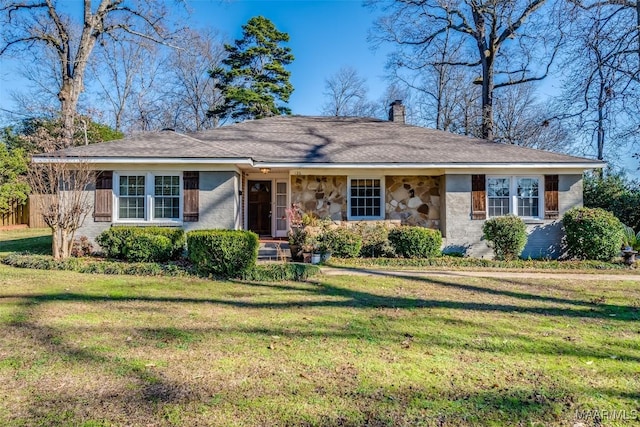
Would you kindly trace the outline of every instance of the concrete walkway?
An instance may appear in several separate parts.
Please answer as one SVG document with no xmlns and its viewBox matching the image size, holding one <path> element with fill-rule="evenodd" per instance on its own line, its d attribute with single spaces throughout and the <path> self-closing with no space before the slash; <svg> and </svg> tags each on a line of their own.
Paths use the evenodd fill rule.
<svg viewBox="0 0 640 427">
<path fill-rule="evenodd" d="M 375 276 L 416 277 L 420 278 L 429 277 L 475 277 L 496 278 L 519 279 L 569 279 L 589 281 L 589 280 L 612 281 L 629 281 L 640 282 L 640 273 L 622 274 L 592 273 L 594 274 L 564 272 L 558 273 L 550 271 L 548 272 L 533 272 L 495 271 L 471 271 L 467 270 L 461 271 L 437 270 L 389 270 L 362 268 L 341 268 L 322 266 L 321 269 L 322 274 L 330 276 L 341 275 Z"/>
</svg>

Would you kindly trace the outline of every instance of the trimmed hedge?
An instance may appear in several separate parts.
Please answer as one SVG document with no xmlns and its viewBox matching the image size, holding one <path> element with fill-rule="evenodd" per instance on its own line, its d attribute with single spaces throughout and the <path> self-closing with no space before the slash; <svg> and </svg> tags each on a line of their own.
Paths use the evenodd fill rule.
<svg viewBox="0 0 640 427">
<path fill-rule="evenodd" d="M 166 238 L 170 241 L 171 247 L 168 259 L 178 259 L 183 253 L 186 240 L 184 231 L 180 228 L 166 227 L 114 226 L 103 232 L 95 239 L 101 247 L 108 258 L 119 259 L 129 259 L 127 254 L 136 254 L 137 260 L 160 261 L 162 259 L 153 259 L 154 254 L 164 258 L 166 242 L 162 239 L 147 239 L 143 238 L 147 243 L 151 242 L 155 246 L 147 251 L 140 249 L 140 245 L 135 243 L 136 239 L 141 236 L 161 236 Z"/>
<path fill-rule="evenodd" d="M 248 270 L 242 274 L 242 279 L 250 281 L 270 281 L 270 282 L 287 280 L 292 281 L 303 281 L 312 276 L 319 274 L 320 269 L 317 265 L 298 263 L 277 263 L 272 264 L 259 264 Z"/>
<path fill-rule="evenodd" d="M 199 230 L 187 233 L 188 258 L 200 273 L 226 277 L 240 277 L 254 267 L 257 259 L 259 243 L 257 234 L 249 231 L 235 230 Z"/>
<path fill-rule="evenodd" d="M 486 269 L 492 271 L 510 269 L 526 271 L 561 270 L 595 270 L 599 271 L 622 270 L 629 270 L 627 266 L 621 261 L 611 262 L 580 260 L 552 260 L 518 259 L 510 261 L 501 261 L 488 259 L 467 257 L 456 257 L 444 255 L 433 258 L 358 258 L 344 259 L 332 258 L 326 263 L 331 267 L 366 268 L 370 267 L 377 268 L 397 269 L 435 267 L 440 267 L 447 270 L 456 269 L 467 270 Z M 640 260 L 635 264 L 640 267 Z"/>
<path fill-rule="evenodd" d="M 501 260 L 510 261 L 518 258 L 522 252 L 526 244 L 527 240 L 526 226 L 523 220 L 515 215 L 509 214 L 510 215 L 492 218 L 485 222 L 482 229 L 484 238 L 490 242 L 497 260 Z"/>
<path fill-rule="evenodd" d="M 189 271 L 180 265 L 172 264 L 148 263 L 133 263 L 118 261 L 107 261 L 89 258 L 70 258 L 59 260 L 55 260 L 51 255 L 37 255 L 13 253 L 2 259 L 2 262 L 7 265 L 18 268 L 25 268 L 47 270 L 55 270 L 72 271 L 80 273 L 91 274 L 132 275 L 157 276 L 184 276 L 189 275 Z"/>
<path fill-rule="evenodd" d="M 125 241 L 123 250 L 125 259 L 134 262 L 163 262 L 167 261 L 171 258 L 173 247 L 171 240 L 167 237 L 160 235 L 149 234 L 151 235 L 143 234 L 129 237 Z"/>
<path fill-rule="evenodd" d="M 326 245 L 333 256 L 344 258 L 351 258 L 356 257 L 359 255 L 362 245 L 362 237 L 357 233 L 346 228 L 339 228 L 328 230 L 320 236 L 319 240 Z"/>
<path fill-rule="evenodd" d="M 403 226 L 390 230 L 389 235 L 389 240 L 398 255 L 407 258 L 429 258 L 437 256 L 441 254 L 442 238 L 440 231 L 417 226 Z"/>
<path fill-rule="evenodd" d="M 603 261 L 608 261 L 619 255 L 624 238 L 624 231 L 622 223 L 611 213 L 599 208 L 583 208 L 573 208 L 566 212 L 563 219 L 569 255 L 576 258 Z"/>
</svg>

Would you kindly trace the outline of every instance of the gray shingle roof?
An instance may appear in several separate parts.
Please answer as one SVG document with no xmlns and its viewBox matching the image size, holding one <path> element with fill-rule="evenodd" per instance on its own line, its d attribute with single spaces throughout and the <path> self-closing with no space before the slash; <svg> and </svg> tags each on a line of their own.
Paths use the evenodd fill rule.
<svg viewBox="0 0 640 427">
<path fill-rule="evenodd" d="M 347 164 L 370 163 L 413 164 L 419 163 L 434 164 L 506 164 L 511 163 L 530 164 L 601 164 L 593 160 L 516 146 L 500 144 L 441 131 L 368 118 L 348 118 L 293 116 L 280 116 L 258 120 L 249 121 L 189 135 L 166 131 L 140 134 L 121 140 L 67 149 L 58 154 L 70 157 L 82 156 L 106 158 L 210 158 L 249 158 L 256 162 L 275 163 L 317 163 Z"/>
</svg>

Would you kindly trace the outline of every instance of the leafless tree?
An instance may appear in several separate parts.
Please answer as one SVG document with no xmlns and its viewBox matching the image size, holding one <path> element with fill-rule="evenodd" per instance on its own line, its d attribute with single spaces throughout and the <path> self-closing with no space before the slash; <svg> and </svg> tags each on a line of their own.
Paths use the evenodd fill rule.
<svg viewBox="0 0 640 427">
<path fill-rule="evenodd" d="M 593 7 L 580 11 L 573 22 L 570 41 L 572 52 L 566 59 L 565 67 L 566 75 L 562 96 L 558 100 L 558 117 L 573 127 L 578 138 L 590 146 L 595 146 L 596 157 L 601 160 L 607 157 L 615 157 L 615 151 L 607 148 L 620 147 L 633 142 L 640 142 L 640 117 L 637 109 L 640 104 L 640 83 L 637 79 L 640 72 L 636 60 L 635 70 L 630 66 L 637 57 L 621 54 L 628 45 L 627 35 L 634 18 L 632 14 L 618 13 L 618 9 L 606 4 L 600 7 Z"/>
<path fill-rule="evenodd" d="M 116 128 L 131 132 L 167 128 L 179 129 L 183 131 L 197 131 L 217 126 L 217 122 L 205 113 L 222 99 L 219 92 L 215 87 L 215 81 L 209 77 L 208 71 L 217 66 L 224 54 L 223 45 L 217 33 L 207 30 L 186 29 L 172 41 L 173 47 L 162 46 L 152 43 L 142 43 L 138 40 L 123 40 L 97 52 L 90 70 L 94 81 L 98 82 L 93 89 L 110 107 L 110 121 Z"/>
<path fill-rule="evenodd" d="M 81 161 L 72 163 L 62 162 L 65 158 L 53 156 L 31 164 L 29 170 L 27 179 L 32 191 L 31 201 L 40 212 L 46 225 L 52 230 L 52 253 L 55 259 L 66 258 L 70 256 L 76 231 L 81 227 L 91 208 L 90 197 L 92 193 L 89 189 L 94 180 L 94 172 L 90 170 L 87 164 Z M 62 132 L 53 132 L 45 127 L 38 127 L 34 133 L 23 137 L 31 143 L 38 146 L 37 152 L 52 153 L 59 149 L 64 143 L 64 137 Z"/>
<path fill-rule="evenodd" d="M 627 23 L 620 29 L 618 36 L 620 49 L 615 54 L 626 56 L 631 55 L 637 56 L 637 63 L 634 59 L 630 64 L 636 63 L 635 69 L 631 69 L 631 75 L 638 79 L 638 63 L 640 63 L 640 1 L 624 0 L 569 0 L 569 2 L 584 10 L 605 9 L 611 18 L 617 15 L 625 15 L 629 18 L 623 20 Z"/>
<path fill-rule="evenodd" d="M 465 68 L 456 67 L 448 64 L 460 59 L 463 45 L 458 41 L 457 45 L 453 45 L 451 38 L 451 31 L 447 30 L 441 40 L 435 40 L 433 44 L 439 46 L 433 50 L 438 57 L 436 61 L 426 60 L 412 51 L 402 50 L 397 50 L 390 55 L 387 65 L 390 80 L 403 84 L 416 94 L 418 120 L 421 125 L 447 131 L 453 131 L 459 119 L 460 107 L 464 102 L 464 98 L 472 92 L 479 92 L 472 86 L 473 74 Z"/>
<path fill-rule="evenodd" d="M 373 35 L 374 41 L 391 43 L 422 61 L 423 66 L 471 67 L 478 70 L 479 78 L 475 83 L 481 85 L 482 119 L 482 137 L 492 140 L 494 136 L 494 111 L 493 107 L 494 91 L 499 88 L 543 79 L 548 73 L 559 45 L 559 32 L 551 28 L 553 0 L 497 0 L 487 1 L 465 0 L 397 0 L 390 5 L 383 7 L 385 15 L 377 21 Z M 443 57 L 442 52 L 448 46 L 462 46 L 460 58 Z M 382 3 L 375 0 L 371 4 Z M 546 8 L 548 13 L 541 14 Z"/>
<path fill-rule="evenodd" d="M 215 86 L 216 82 L 209 75 L 209 71 L 219 66 L 226 53 L 221 38 L 216 32 L 208 30 L 199 31 L 191 29 L 185 31 L 177 48 L 171 50 L 167 63 L 168 79 L 167 90 L 168 104 L 176 114 L 174 128 L 186 131 L 198 131 L 218 126 L 217 118 L 213 116 L 207 116 L 207 112 L 222 102 L 222 95 Z"/>
<path fill-rule="evenodd" d="M 366 117 L 375 115 L 376 106 L 368 99 L 369 93 L 369 89 L 365 78 L 360 75 L 356 69 L 350 66 L 342 66 L 336 73 L 325 79 L 325 89 L 324 94 L 326 101 L 322 108 L 322 114 L 329 116 L 349 116 Z"/>
<path fill-rule="evenodd" d="M 168 11 L 163 0 L 142 0 L 135 2 L 126 2 L 122 0 L 102 0 L 98 1 L 84 0 L 83 5 L 82 22 L 76 22 L 72 14 L 64 12 L 67 9 L 54 0 L 38 0 L 22 1 L 0 0 L 0 20 L 2 40 L 0 47 L 0 56 L 11 52 L 19 54 L 26 50 L 42 52 L 49 51 L 55 54 L 57 71 L 60 81 L 56 88 L 67 144 L 71 144 L 74 124 L 74 120 L 80 95 L 84 89 L 85 73 L 96 44 L 115 41 L 124 34 L 133 35 L 141 39 L 162 42 L 166 40 L 169 34 L 166 24 Z"/>
<path fill-rule="evenodd" d="M 133 95 L 133 105 L 131 109 L 130 123 L 129 132 L 159 130 L 166 127 L 171 127 L 175 117 L 167 111 L 164 95 L 165 90 L 157 88 L 163 85 L 165 80 L 163 74 L 163 62 L 155 62 L 151 65 L 153 72 L 144 73 L 140 75 L 135 93 Z"/>
<path fill-rule="evenodd" d="M 68 163 L 56 162 L 64 159 L 50 158 L 51 162 L 32 164 L 28 176 L 28 181 L 33 192 L 32 201 L 42 214 L 45 223 L 52 231 L 52 253 L 55 259 L 66 258 L 70 256 L 76 232 L 82 225 L 92 206 L 90 198 L 92 193 L 89 189 L 94 180 L 94 171 L 90 170 L 85 163 Z"/>
<path fill-rule="evenodd" d="M 524 84 L 506 88 L 502 90 L 496 100 L 496 141 L 504 143 L 551 151 L 572 151 L 568 131 L 562 122 L 550 119 L 552 107 L 548 103 L 538 100 L 535 95 L 536 87 L 532 84 Z"/>
<path fill-rule="evenodd" d="M 90 64 L 90 72 L 98 93 L 98 97 L 110 107 L 105 109 L 109 114 L 110 118 L 108 121 L 113 124 L 114 129 L 121 131 L 129 126 L 131 105 L 140 85 L 140 75 L 152 71 L 152 66 L 156 59 L 157 51 L 156 46 L 150 43 L 127 40 L 123 40 L 118 43 L 112 43 L 97 51 Z"/>
</svg>

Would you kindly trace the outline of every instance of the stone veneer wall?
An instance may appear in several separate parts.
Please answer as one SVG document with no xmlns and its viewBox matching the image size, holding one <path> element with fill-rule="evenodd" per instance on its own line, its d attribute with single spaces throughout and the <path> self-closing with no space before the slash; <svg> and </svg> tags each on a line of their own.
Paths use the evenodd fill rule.
<svg viewBox="0 0 640 427">
<path fill-rule="evenodd" d="M 440 177 L 422 176 L 385 176 L 385 183 L 386 219 L 395 220 L 401 220 L 402 225 L 417 225 L 429 228 L 439 229 L 440 223 Z"/>
<path fill-rule="evenodd" d="M 302 210 L 306 213 L 313 214 L 320 218 L 330 217 L 332 220 L 337 221 L 347 220 L 347 176 L 321 176 L 309 175 L 307 176 L 292 176 L 291 189 L 292 187 L 292 203 L 299 205 Z"/>
<path fill-rule="evenodd" d="M 431 228 L 438 229 L 440 224 L 440 177 L 418 176 L 385 176 L 385 211 L 387 220 L 400 220 L 403 225 L 418 225 Z M 330 217 L 333 221 L 347 221 L 347 176 L 323 176 L 309 175 L 309 176 L 292 176 L 292 203 L 299 205 L 304 212 L 313 214 L 320 218 Z"/>
</svg>

